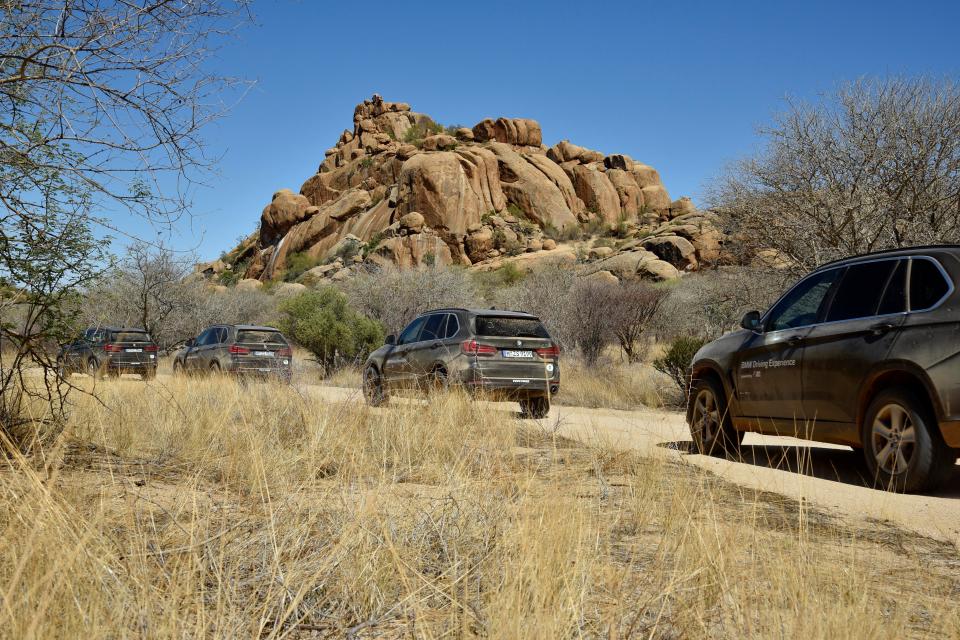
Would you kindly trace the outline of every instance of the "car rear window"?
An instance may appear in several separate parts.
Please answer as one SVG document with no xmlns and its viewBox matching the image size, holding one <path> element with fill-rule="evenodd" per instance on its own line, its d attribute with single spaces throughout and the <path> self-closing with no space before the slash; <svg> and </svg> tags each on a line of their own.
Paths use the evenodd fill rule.
<svg viewBox="0 0 960 640">
<path fill-rule="evenodd" d="M 517 337 L 550 338 L 543 324 L 538 319 L 495 316 L 477 316 L 476 321 L 477 334 L 481 336 L 496 337 Z"/>
<path fill-rule="evenodd" d="M 112 340 L 116 342 L 152 342 L 152 341 L 148 333 L 144 332 L 128 331 L 124 331 L 120 332 L 114 332 L 112 335 Z"/>
<path fill-rule="evenodd" d="M 286 342 L 281 333 L 277 331 L 259 330 L 239 330 L 237 333 L 237 343 L 244 343 L 269 344 L 277 344 L 286 345 Z"/>
</svg>

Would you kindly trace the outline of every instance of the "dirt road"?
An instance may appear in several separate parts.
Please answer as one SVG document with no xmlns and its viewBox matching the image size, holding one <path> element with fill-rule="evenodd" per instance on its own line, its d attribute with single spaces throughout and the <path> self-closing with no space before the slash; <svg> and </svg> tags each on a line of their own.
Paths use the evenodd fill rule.
<svg viewBox="0 0 960 640">
<path fill-rule="evenodd" d="M 587 442 L 603 442 L 611 446 L 634 449 L 646 455 L 669 457 L 707 469 L 725 479 L 743 486 L 775 492 L 848 518 L 890 522 L 898 527 L 960 545 L 960 466 L 956 467 L 953 477 L 946 489 L 935 495 L 898 495 L 871 488 L 859 453 L 848 448 L 793 439 L 747 434 L 742 451 L 745 461 L 734 461 L 688 453 L 689 435 L 682 413 L 654 410 L 623 411 L 560 406 L 554 406 L 547 421 L 548 427 L 556 427 L 560 434 Z M 303 391 L 319 394 L 331 401 L 363 401 L 359 390 L 334 387 L 308 386 Z M 492 410 L 503 411 L 505 418 L 515 416 L 516 403 L 488 403 Z M 423 402 L 419 400 L 399 399 L 400 402 Z"/>
</svg>

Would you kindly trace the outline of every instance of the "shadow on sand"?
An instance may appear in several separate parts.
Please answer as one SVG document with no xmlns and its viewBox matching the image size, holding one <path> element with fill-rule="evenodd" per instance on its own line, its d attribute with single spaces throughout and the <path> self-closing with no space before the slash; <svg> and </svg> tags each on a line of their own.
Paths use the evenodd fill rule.
<svg viewBox="0 0 960 640">
<path fill-rule="evenodd" d="M 745 444 L 741 446 L 739 459 L 728 456 L 728 458 L 746 464 L 774 469 L 791 473 L 796 473 L 841 483 L 873 489 L 881 489 L 869 474 L 861 450 L 837 449 L 803 445 L 755 445 Z M 955 466 L 951 477 L 943 488 L 928 495 L 944 498 L 960 498 L 960 466 Z M 692 449 L 693 443 L 689 441 L 661 442 L 659 446 L 680 451 L 689 455 L 698 455 Z"/>
</svg>

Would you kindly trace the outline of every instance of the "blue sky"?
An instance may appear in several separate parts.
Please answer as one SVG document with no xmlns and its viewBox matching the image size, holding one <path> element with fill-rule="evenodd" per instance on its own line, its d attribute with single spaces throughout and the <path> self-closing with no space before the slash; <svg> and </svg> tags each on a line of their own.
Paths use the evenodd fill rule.
<svg viewBox="0 0 960 640">
<path fill-rule="evenodd" d="M 539 120 L 548 146 L 563 138 L 607 153 L 622 152 L 658 168 L 672 197 L 690 195 L 697 201 L 708 183 L 726 163 L 758 147 L 755 130 L 781 108 L 786 95 L 809 99 L 843 81 L 865 75 L 905 74 L 956 75 L 960 68 L 960 2 L 867 2 L 559 2 L 328 2 L 301 0 L 260 0 L 254 4 L 258 24 L 246 28 L 210 63 L 225 74 L 256 80 L 256 85 L 227 117 L 206 131 L 210 152 L 223 158 L 216 173 L 195 194 L 192 220 L 182 222 L 168 241 L 179 250 L 196 250 L 202 259 L 211 259 L 255 228 L 261 210 L 277 188 L 298 188 L 316 169 L 343 129 L 352 127 L 353 106 L 377 91 L 388 101 L 402 101 L 444 123 L 471 126 L 484 117 L 526 117 Z M 132 224 L 130 230 L 143 236 L 151 232 Z"/>
</svg>

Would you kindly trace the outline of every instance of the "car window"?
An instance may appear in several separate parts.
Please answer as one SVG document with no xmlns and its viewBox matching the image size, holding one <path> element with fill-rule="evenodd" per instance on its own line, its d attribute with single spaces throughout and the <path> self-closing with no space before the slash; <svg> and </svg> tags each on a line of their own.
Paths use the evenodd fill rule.
<svg viewBox="0 0 960 640">
<path fill-rule="evenodd" d="M 401 333 L 397 341 L 397 344 L 408 344 L 417 341 L 419 333 L 427 318 L 426 316 L 422 316 L 411 322 Z"/>
<path fill-rule="evenodd" d="M 119 331 L 117 332 L 113 332 L 111 340 L 118 342 L 151 342 L 151 339 L 148 333 L 140 331 Z"/>
<path fill-rule="evenodd" d="M 208 344 L 212 334 L 213 329 L 207 329 L 200 334 L 196 339 L 194 345 L 197 346 L 202 346 Z"/>
<path fill-rule="evenodd" d="M 535 318 L 510 317 L 498 316 L 477 316 L 476 322 L 477 335 L 491 337 L 516 337 L 549 338 L 547 331 L 540 321 Z"/>
<path fill-rule="evenodd" d="M 228 336 L 229 332 L 227 328 L 218 328 L 216 335 L 216 344 L 225 344 L 228 340 Z"/>
<path fill-rule="evenodd" d="M 766 326 L 767 330 L 772 331 L 790 328 L 796 328 L 816 323 L 821 306 L 830 288 L 844 269 L 832 269 L 813 275 L 798 284 L 772 308 L 768 315 Z"/>
<path fill-rule="evenodd" d="M 444 337 L 447 314 L 434 314 L 429 316 L 421 332 L 420 337 L 421 341 L 435 340 Z"/>
<path fill-rule="evenodd" d="M 878 315 L 883 315 L 895 313 L 901 313 L 907 311 L 906 300 L 906 286 L 907 260 L 899 260 L 896 267 L 886 285 L 878 310 Z"/>
<path fill-rule="evenodd" d="M 459 321 L 458 317 L 454 314 L 448 314 L 448 318 L 446 326 L 445 334 L 445 338 L 452 338 L 459 332 L 460 328 Z"/>
<path fill-rule="evenodd" d="M 911 310 L 924 310 L 933 307 L 949 291 L 949 285 L 944 276 L 936 264 L 929 259 L 912 259 L 910 275 L 909 302 Z"/>
<path fill-rule="evenodd" d="M 280 331 L 264 330 L 237 330 L 237 343 L 270 344 L 285 345 L 287 344 Z M 223 329 L 224 333 L 223 343 L 226 341 L 226 329 Z"/>
<path fill-rule="evenodd" d="M 847 268 L 834 293 L 825 320 L 830 322 L 869 317 L 876 315 L 884 288 L 898 262 L 893 259 L 852 265 Z"/>
</svg>

